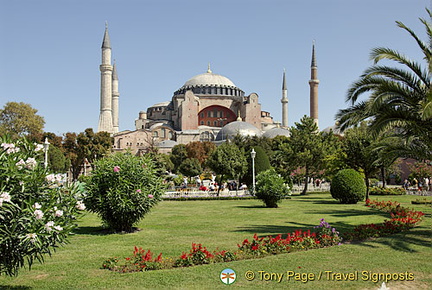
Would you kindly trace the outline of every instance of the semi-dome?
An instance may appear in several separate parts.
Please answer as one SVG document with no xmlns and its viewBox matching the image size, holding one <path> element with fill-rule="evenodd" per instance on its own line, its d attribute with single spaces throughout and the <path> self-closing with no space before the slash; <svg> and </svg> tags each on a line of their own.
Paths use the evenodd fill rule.
<svg viewBox="0 0 432 290">
<path fill-rule="evenodd" d="M 289 130 L 284 128 L 276 127 L 264 132 L 263 135 L 265 137 L 269 138 L 273 138 L 277 136 L 284 136 L 288 137 L 290 136 L 290 132 Z"/>
<path fill-rule="evenodd" d="M 157 147 L 162 148 L 172 148 L 177 145 L 178 145 L 178 142 L 171 140 L 164 140 L 160 142 L 157 145 Z"/>
<path fill-rule="evenodd" d="M 231 139 L 237 135 L 246 136 L 261 136 L 262 132 L 257 128 L 251 124 L 246 122 L 240 121 L 235 121 L 230 123 L 229 123 L 222 128 L 219 132 L 216 137 L 216 141 L 220 141 L 228 139 Z"/>
</svg>

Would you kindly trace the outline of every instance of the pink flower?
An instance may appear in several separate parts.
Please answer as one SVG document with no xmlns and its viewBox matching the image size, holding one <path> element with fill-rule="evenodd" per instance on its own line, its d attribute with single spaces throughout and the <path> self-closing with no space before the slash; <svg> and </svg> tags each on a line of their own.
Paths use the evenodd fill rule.
<svg viewBox="0 0 432 290">
<path fill-rule="evenodd" d="M 136 191 L 137 193 L 141 193 L 141 189 L 137 189 Z"/>
<path fill-rule="evenodd" d="M 148 198 L 150 198 L 150 199 L 154 197 L 151 193 L 150 195 L 149 193 Z"/>
<path fill-rule="evenodd" d="M 119 172 L 120 171 L 120 167 L 118 166 L 114 166 L 114 169 L 113 167 L 114 172 Z"/>
</svg>

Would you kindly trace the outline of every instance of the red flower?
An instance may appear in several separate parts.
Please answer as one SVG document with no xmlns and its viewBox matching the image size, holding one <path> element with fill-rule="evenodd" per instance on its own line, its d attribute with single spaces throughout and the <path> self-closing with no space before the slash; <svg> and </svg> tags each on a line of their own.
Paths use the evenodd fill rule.
<svg viewBox="0 0 432 290">
<path fill-rule="evenodd" d="M 258 250 L 259 246 L 260 245 L 254 245 L 250 248 L 254 251 Z"/>
</svg>

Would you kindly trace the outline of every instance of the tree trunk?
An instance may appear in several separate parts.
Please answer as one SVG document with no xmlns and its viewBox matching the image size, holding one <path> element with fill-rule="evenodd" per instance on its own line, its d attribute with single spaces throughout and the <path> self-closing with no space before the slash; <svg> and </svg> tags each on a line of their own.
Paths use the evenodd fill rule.
<svg viewBox="0 0 432 290">
<path fill-rule="evenodd" d="M 223 174 L 222 174 L 219 179 L 217 193 L 217 197 L 219 197 L 220 193 L 221 186 L 223 178 Z"/>
<path fill-rule="evenodd" d="M 386 186 L 386 181 L 385 174 L 385 170 L 384 166 L 381 166 L 380 170 L 381 169 L 382 186 L 384 189 Z"/>
<path fill-rule="evenodd" d="M 366 200 L 370 199 L 369 198 L 369 186 L 370 186 L 369 182 L 369 178 L 368 174 L 365 174 L 366 191 Z"/>
<path fill-rule="evenodd" d="M 302 195 L 306 195 L 308 187 L 309 177 L 308 169 L 306 167 L 305 178 L 305 185 L 303 190 L 301 194 Z"/>
</svg>

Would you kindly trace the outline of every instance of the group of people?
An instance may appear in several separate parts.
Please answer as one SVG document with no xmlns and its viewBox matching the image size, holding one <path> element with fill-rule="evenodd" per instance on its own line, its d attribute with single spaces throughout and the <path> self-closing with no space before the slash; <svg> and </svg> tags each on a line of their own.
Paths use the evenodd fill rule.
<svg viewBox="0 0 432 290">
<path fill-rule="evenodd" d="M 426 177 L 419 180 L 418 180 L 415 178 L 414 177 L 411 181 L 407 179 L 404 180 L 403 184 L 403 188 L 406 190 L 412 189 L 420 191 L 424 191 L 422 190 L 428 191 L 432 190 L 432 178 L 430 178 Z"/>
</svg>

